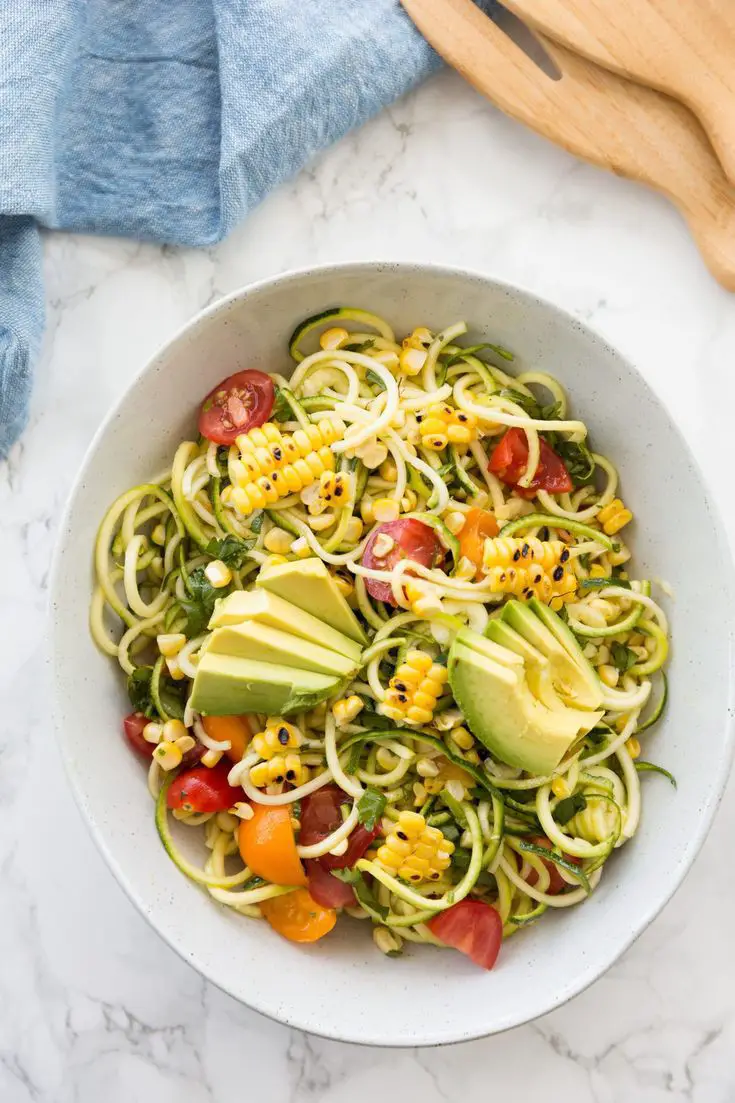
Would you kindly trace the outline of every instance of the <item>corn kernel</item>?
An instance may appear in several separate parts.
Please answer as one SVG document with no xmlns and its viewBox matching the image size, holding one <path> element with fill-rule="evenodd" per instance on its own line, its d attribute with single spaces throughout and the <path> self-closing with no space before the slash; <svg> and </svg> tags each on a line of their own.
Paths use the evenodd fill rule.
<svg viewBox="0 0 735 1103">
<path fill-rule="evenodd" d="M 381 952 L 389 956 L 400 954 L 402 949 L 403 941 L 398 934 L 386 927 L 382 926 L 374 926 L 373 931 L 373 939 L 376 946 Z"/>
<path fill-rule="evenodd" d="M 571 792 L 567 783 L 563 777 L 555 777 L 551 784 L 552 791 L 557 798 L 564 798 L 570 796 Z"/>
<path fill-rule="evenodd" d="M 607 577 L 609 573 L 602 564 L 592 564 L 590 568 L 589 575 L 590 579 L 598 579 Z"/>
<path fill-rule="evenodd" d="M 166 658 L 166 665 L 169 675 L 173 680 L 178 681 L 183 680 L 186 676 L 179 664 L 178 659 L 175 657 Z"/>
<path fill-rule="evenodd" d="M 380 465 L 379 471 L 380 477 L 389 482 L 394 482 L 397 477 L 397 468 L 393 458 L 388 458 Z"/>
<path fill-rule="evenodd" d="M 597 521 L 601 523 L 603 527 L 603 531 L 608 535 L 614 535 L 634 518 L 632 512 L 625 507 L 621 499 L 615 498 L 597 514 Z"/>
<path fill-rule="evenodd" d="M 363 496 L 359 506 L 361 518 L 367 524 L 371 524 L 375 522 L 374 507 L 374 502 L 369 496 Z"/>
<path fill-rule="evenodd" d="M 355 449 L 355 454 L 369 470 L 380 468 L 387 458 L 388 450 L 386 446 L 380 441 L 369 441 Z"/>
<path fill-rule="evenodd" d="M 457 535 L 461 532 L 464 527 L 466 522 L 465 515 L 459 511 L 451 511 L 444 515 L 443 521 L 450 533 Z"/>
<path fill-rule="evenodd" d="M 183 756 L 181 750 L 173 743 L 162 741 L 154 748 L 153 755 L 161 768 L 166 771 L 170 771 L 180 765 Z"/>
<path fill-rule="evenodd" d="M 334 525 L 336 518 L 334 513 L 330 512 L 325 512 L 315 516 L 309 516 L 307 520 L 310 528 L 315 532 L 320 532 L 325 531 Z"/>
<path fill-rule="evenodd" d="M 223 755 L 222 751 L 208 749 L 203 755 L 201 759 L 201 764 L 206 767 L 212 768 L 218 764 Z"/>
<path fill-rule="evenodd" d="M 163 739 L 170 742 L 173 742 L 187 735 L 187 730 L 183 722 L 177 719 L 170 719 L 163 724 Z"/>
<path fill-rule="evenodd" d="M 339 575 L 335 575 L 333 578 L 334 585 L 345 598 L 349 598 L 354 592 L 354 586 L 351 581 Z"/>
<path fill-rule="evenodd" d="M 474 438 L 474 434 L 468 427 L 460 425 L 450 424 L 446 430 L 447 436 L 450 443 L 461 444 L 469 444 Z"/>
<path fill-rule="evenodd" d="M 178 654 L 186 642 L 186 636 L 182 633 L 171 633 L 169 634 L 162 634 L 157 636 L 157 645 L 160 653 L 166 657 L 173 657 Z"/>
<path fill-rule="evenodd" d="M 379 532 L 374 541 L 372 547 L 372 554 L 377 558 L 384 558 L 392 551 L 395 545 L 394 539 L 386 533 Z"/>
<path fill-rule="evenodd" d="M 292 541 L 290 548 L 291 552 L 300 558 L 304 558 L 309 557 L 312 553 L 308 542 L 305 537 L 302 536 Z"/>
<path fill-rule="evenodd" d="M 474 739 L 471 733 L 464 727 L 460 726 L 452 730 L 450 734 L 452 739 L 461 750 L 468 751 L 474 747 Z"/>
<path fill-rule="evenodd" d="M 362 522 L 358 517 L 351 516 L 345 528 L 344 539 L 346 543 L 357 543 L 361 538 L 363 530 L 363 526 Z"/>
<path fill-rule="evenodd" d="M 240 820 L 248 820 L 253 818 L 254 814 L 252 807 L 249 803 L 244 801 L 240 802 L 236 802 L 232 809 L 234 813 Z"/>
<path fill-rule="evenodd" d="M 194 748 L 197 742 L 194 738 L 187 734 L 176 739 L 175 741 L 176 745 L 182 753 L 184 755 Z"/>
<path fill-rule="evenodd" d="M 402 349 L 399 355 L 399 363 L 400 369 L 405 375 L 412 376 L 419 375 L 423 368 L 427 358 L 427 352 L 421 349 L 409 347 Z"/>
<path fill-rule="evenodd" d="M 618 684 L 620 676 L 619 671 L 611 665 L 607 664 L 603 664 L 597 668 L 597 672 L 600 679 L 606 686 L 613 688 Z"/>
<path fill-rule="evenodd" d="M 293 541 L 292 535 L 285 530 L 279 527 L 273 527 L 266 534 L 263 541 L 264 547 L 269 551 L 281 555 L 287 555 L 291 549 L 291 545 Z"/>
<path fill-rule="evenodd" d="M 158 723 L 154 722 L 150 722 L 145 725 L 142 731 L 143 736 L 146 741 L 155 745 L 159 743 L 162 737 L 163 731 L 162 726 Z"/>
<path fill-rule="evenodd" d="M 455 846 L 436 829 L 428 827 L 422 814 L 402 810 L 396 824 L 390 825 L 385 844 L 377 850 L 376 860 L 388 870 L 398 874 L 402 879 L 418 883 L 424 880 L 436 880 L 447 867 Z M 422 802 L 426 795 L 426 789 L 418 783 L 413 786 L 417 804 Z"/>
<path fill-rule="evenodd" d="M 342 726 L 353 721 L 364 707 L 364 701 L 356 694 L 347 698 L 343 698 L 335 702 L 332 708 L 333 715 L 338 726 Z"/>
<path fill-rule="evenodd" d="M 375 500 L 373 504 L 373 514 L 376 521 L 383 523 L 393 521 L 397 519 L 400 511 L 398 502 L 390 498 L 381 498 Z"/>
<path fill-rule="evenodd" d="M 330 350 L 337 349 L 348 340 L 349 336 L 348 331 L 340 327 L 335 327 L 327 330 L 322 333 L 319 340 L 320 345 L 323 350 Z"/>
<path fill-rule="evenodd" d="M 462 782 L 455 778 L 451 778 L 446 782 L 445 787 L 451 796 L 453 796 L 455 800 L 461 801 L 465 799 L 465 787 Z"/>
<path fill-rule="evenodd" d="M 151 538 L 152 542 L 162 547 L 166 542 L 166 530 L 164 525 L 159 523 L 152 529 Z"/>
<path fill-rule="evenodd" d="M 416 772 L 423 777 L 436 777 L 440 773 L 439 768 L 433 760 L 428 758 L 422 758 L 416 761 Z"/>
<path fill-rule="evenodd" d="M 211 585 L 215 588 L 223 588 L 229 585 L 232 580 L 232 573 L 229 567 L 221 560 L 214 560 L 205 567 L 204 573 Z"/>
<path fill-rule="evenodd" d="M 639 757 L 641 752 L 641 746 L 639 741 L 636 736 L 631 736 L 626 742 L 626 748 L 630 754 L 631 758 L 635 759 Z"/>
</svg>

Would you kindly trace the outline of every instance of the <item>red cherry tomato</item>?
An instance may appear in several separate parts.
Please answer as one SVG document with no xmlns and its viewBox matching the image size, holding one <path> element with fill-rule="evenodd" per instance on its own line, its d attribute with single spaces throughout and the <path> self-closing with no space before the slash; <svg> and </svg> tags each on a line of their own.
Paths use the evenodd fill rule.
<svg viewBox="0 0 735 1103">
<path fill-rule="evenodd" d="M 184 771 L 175 778 L 167 793 L 167 805 L 169 809 L 181 809 L 187 812 L 205 813 L 227 810 L 237 802 L 243 800 L 243 791 L 229 785 L 227 778 L 231 765 L 227 763 L 219 763 L 212 768 L 198 767 Z"/>
<path fill-rule="evenodd" d="M 124 733 L 131 747 L 141 756 L 151 758 L 153 753 L 154 744 L 147 742 L 143 736 L 143 730 L 150 721 L 142 712 L 134 712 L 124 717 L 123 726 Z"/>
<path fill-rule="evenodd" d="M 549 886 L 546 890 L 547 894 L 552 895 L 558 894 L 568 887 L 567 883 L 561 875 L 557 866 L 552 862 L 542 858 L 543 864 L 548 871 L 550 876 Z M 552 844 L 548 838 L 544 836 L 530 838 L 530 842 L 539 847 L 553 849 Z M 526 879 L 529 886 L 534 887 L 539 879 L 535 870 L 531 870 Z M 578 866 L 580 860 L 573 856 L 565 855 L 565 859 Z"/>
<path fill-rule="evenodd" d="M 320 841 L 339 827 L 343 821 L 339 807 L 344 803 L 350 803 L 350 799 L 338 786 L 328 784 L 303 800 L 301 809 L 299 843 L 303 846 L 310 846 Z M 380 832 L 378 825 L 371 830 L 359 823 L 349 835 L 347 850 L 340 856 L 325 854 L 317 860 L 325 870 L 347 868 L 351 868 L 365 853 Z"/>
<path fill-rule="evenodd" d="M 512 486 L 521 497 L 533 498 L 539 489 L 555 494 L 572 491 L 573 482 L 562 460 L 541 437 L 540 440 L 540 461 L 535 475 L 528 488 L 518 486 L 518 481 L 526 470 L 528 459 L 528 444 L 525 432 L 521 428 L 513 427 L 506 432 L 496 446 L 490 458 L 489 470 L 507 485 Z"/>
<path fill-rule="evenodd" d="M 274 401 L 274 385 L 270 375 L 251 369 L 231 375 L 218 384 L 206 397 L 200 411 L 198 426 L 201 435 L 218 444 L 232 444 L 237 436 L 265 423 L 272 412 Z"/>
<path fill-rule="evenodd" d="M 336 877 L 317 860 L 311 859 L 304 863 L 308 880 L 308 890 L 313 899 L 322 906 L 330 908 L 340 908 L 355 905 L 357 901 L 352 886 L 342 881 Z"/>
<path fill-rule="evenodd" d="M 465 899 L 428 921 L 428 926 L 434 935 L 444 943 L 457 949 L 469 956 L 473 962 L 486 969 L 492 969 L 497 959 L 502 939 L 502 922 L 496 909 L 483 901 Z"/>
<path fill-rule="evenodd" d="M 370 569 L 390 571 L 400 560 L 408 558 L 423 566 L 432 567 L 441 561 L 444 553 L 443 547 L 434 529 L 415 518 L 400 518 L 381 525 L 374 531 L 363 552 L 362 565 Z M 373 579 L 366 579 L 366 590 L 376 600 L 395 605 L 392 589 L 389 583 Z M 394 539 L 394 546 L 386 556 L 379 558 L 374 555 L 373 548 L 377 538 L 382 532 Z"/>
</svg>

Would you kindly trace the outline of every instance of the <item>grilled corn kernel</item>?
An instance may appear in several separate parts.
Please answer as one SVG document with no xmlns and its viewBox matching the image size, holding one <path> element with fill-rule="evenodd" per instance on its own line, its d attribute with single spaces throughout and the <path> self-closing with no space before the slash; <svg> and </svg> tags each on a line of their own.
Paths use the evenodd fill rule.
<svg viewBox="0 0 735 1103">
<path fill-rule="evenodd" d="M 427 358 L 427 352 L 422 349 L 410 347 L 404 347 L 399 354 L 399 367 L 403 374 L 410 376 L 419 375 L 423 368 Z"/>
<path fill-rule="evenodd" d="M 369 470 L 379 469 L 386 459 L 388 454 L 388 449 L 382 442 L 375 440 L 370 440 L 354 450 L 355 454 Z"/>
<path fill-rule="evenodd" d="M 223 751 L 209 749 L 202 755 L 201 762 L 202 765 L 208 768 L 212 768 L 217 765 L 223 756 Z"/>
<path fill-rule="evenodd" d="M 334 525 L 336 519 L 334 513 L 329 511 L 316 516 L 311 516 L 307 518 L 307 522 L 312 531 L 317 532 L 321 532 L 325 531 Z"/>
<path fill-rule="evenodd" d="M 484 569 L 490 592 L 499 593 L 510 593 L 527 600 L 534 596 L 546 603 L 561 596 L 573 585 L 571 572 L 565 572 L 560 564 L 550 574 L 540 566 L 520 567 L 511 566 L 507 567 L 495 566 Z"/>
<path fill-rule="evenodd" d="M 614 666 L 607 664 L 603 664 L 597 667 L 597 673 L 601 681 L 607 686 L 612 688 L 617 686 L 620 677 L 620 673 Z"/>
<path fill-rule="evenodd" d="M 182 753 L 184 755 L 195 747 L 197 742 L 193 737 L 188 734 L 178 737 L 175 741 L 176 745 Z"/>
<path fill-rule="evenodd" d="M 272 527 L 265 536 L 263 542 L 265 548 L 270 552 L 285 556 L 290 552 L 293 536 L 285 530 L 279 527 Z"/>
<path fill-rule="evenodd" d="M 363 524 L 359 517 L 351 516 L 346 525 L 343 539 L 347 543 L 357 543 L 361 538 L 363 530 Z"/>
<path fill-rule="evenodd" d="M 251 744 L 253 750 L 262 758 L 268 760 L 279 754 L 283 754 L 287 750 L 293 750 L 299 748 L 303 742 L 303 738 L 299 729 L 286 721 L 275 717 L 273 722 L 267 723 L 265 729 L 253 737 Z"/>
<path fill-rule="evenodd" d="M 483 566 L 485 570 L 495 567 L 516 567 L 521 568 L 536 564 L 551 573 L 556 567 L 569 561 L 570 555 L 568 547 L 560 540 L 543 541 L 532 537 L 526 539 L 506 538 L 499 537 L 485 539 L 483 559 Z"/>
<path fill-rule="evenodd" d="M 411 488 L 407 488 L 401 500 L 400 505 L 401 511 L 405 513 L 410 512 L 416 509 L 418 502 L 418 496 Z"/>
<path fill-rule="evenodd" d="M 433 716 L 433 710 L 447 680 L 447 669 L 441 665 L 434 663 L 429 655 L 417 649 L 408 652 L 404 663 L 399 666 L 390 681 L 384 700 L 379 707 L 379 711 L 395 720 L 403 719 L 407 724 L 429 724 Z"/>
<path fill-rule="evenodd" d="M 181 750 L 175 743 L 170 742 L 163 740 L 154 748 L 153 755 L 161 768 L 166 771 L 170 771 L 180 765 L 183 756 Z"/>
<path fill-rule="evenodd" d="M 335 327 L 327 330 L 322 333 L 319 339 L 319 344 L 323 350 L 330 350 L 337 349 L 348 340 L 349 336 L 348 331 L 340 327 Z"/>
<path fill-rule="evenodd" d="M 398 518 L 400 510 L 399 504 L 396 500 L 389 498 L 379 498 L 374 501 L 373 506 L 373 515 L 375 520 L 381 523 L 393 521 Z"/>
<path fill-rule="evenodd" d="M 300 558 L 308 558 L 312 553 L 309 544 L 305 537 L 301 536 L 294 540 L 290 545 L 290 549 L 293 554 Z"/>
<path fill-rule="evenodd" d="M 557 798 L 564 798 L 570 796 L 571 792 L 567 783 L 563 777 L 557 777 L 552 780 L 551 787 L 552 791 Z"/>
<path fill-rule="evenodd" d="M 416 772 L 422 777 L 435 777 L 439 775 L 439 767 L 432 759 L 426 758 L 422 758 L 416 761 Z"/>
<path fill-rule="evenodd" d="M 373 929 L 373 939 L 376 946 L 381 952 L 389 956 L 394 956 L 400 954 L 402 950 L 403 941 L 399 935 L 388 928 L 383 926 L 375 926 Z"/>
<path fill-rule="evenodd" d="M 447 404 L 431 404 L 424 415 L 417 415 L 420 439 L 424 447 L 437 451 L 452 443 L 464 447 L 477 438 L 477 419 L 463 410 L 457 410 Z"/>
<path fill-rule="evenodd" d="M 234 813 L 240 820 L 248 820 L 253 818 L 254 814 L 252 807 L 249 803 L 244 801 L 240 802 L 236 802 L 233 808 Z"/>
<path fill-rule="evenodd" d="M 639 757 L 641 752 L 641 746 L 639 741 L 636 736 L 631 736 L 626 742 L 625 746 L 632 759 L 635 759 Z"/>
<path fill-rule="evenodd" d="M 338 575 L 334 575 L 333 578 L 334 585 L 345 598 L 349 598 L 354 592 L 354 585 L 350 580 Z"/>
<path fill-rule="evenodd" d="M 229 567 L 221 560 L 214 560 L 205 567 L 204 573 L 211 585 L 215 588 L 223 588 L 229 585 L 232 580 L 232 573 Z"/>
<path fill-rule="evenodd" d="M 300 491 L 315 481 L 325 469 L 334 470 L 334 456 L 329 446 L 344 435 L 346 425 L 338 419 L 325 419 L 284 437 L 274 424 L 268 423 L 236 438 L 241 454 L 241 461 L 234 460 L 232 469 L 238 484 L 232 492 L 232 503 L 240 513 L 245 514 L 274 503 L 291 493 Z"/>
<path fill-rule="evenodd" d="M 454 535 L 458 535 L 464 527 L 465 523 L 465 515 L 459 511 L 450 511 L 444 515 L 443 521 L 449 531 Z"/>
<path fill-rule="evenodd" d="M 455 846 L 436 829 L 427 826 L 424 816 L 418 813 L 404 810 L 399 815 L 397 823 L 393 825 L 383 845 L 378 849 L 376 859 L 385 868 L 405 880 L 416 883 L 427 880 L 438 880 L 450 863 Z M 419 786 L 425 795 L 426 790 Z"/>
<path fill-rule="evenodd" d="M 299 755 L 295 752 L 287 755 L 276 755 L 268 760 L 255 764 L 250 770 L 250 781 L 255 787 L 260 788 L 273 784 L 278 785 L 287 782 L 295 786 L 299 786 L 308 780 L 309 775 L 308 768 L 304 766 Z"/>
<path fill-rule="evenodd" d="M 333 715 L 338 726 L 342 726 L 353 721 L 364 707 L 364 702 L 358 695 L 354 694 L 347 698 L 343 698 L 335 702 L 332 708 Z"/>
<path fill-rule="evenodd" d="M 389 482 L 394 482 L 397 477 L 397 468 L 393 458 L 388 458 L 380 466 L 379 471 L 380 477 Z"/>
<path fill-rule="evenodd" d="M 403 348 L 412 348 L 423 349 L 429 346 L 433 340 L 433 334 L 425 327 L 417 327 L 412 333 L 403 339 L 402 344 Z"/>
<path fill-rule="evenodd" d="M 178 654 L 186 642 L 186 636 L 182 633 L 170 633 L 168 634 L 162 634 L 157 636 L 157 645 L 160 653 L 165 657 L 174 657 Z"/>
<path fill-rule="evenodd" d="M 146 741 L 154 745 L 158 744 L 162 740 L 163 731 L 162 726 L 158 723 L 154 722 L 150 722 L 145 725 L 142 731 L 143 736 Z"/>
<path fill-rule="evenodd" d="M 598 512 L 596 519 L 602 524 L 603 530 L 607 535 L 614 535 L 634 518 L 632 512 L 625 507 L 621 499 L 616 498 Z"/>
<path fill-rule="evenodd" d="M 607 578 L 609 573 L 602 564 L 592 564 L 589 573 L 589 577 L 592 579 Z"/>
</svg>

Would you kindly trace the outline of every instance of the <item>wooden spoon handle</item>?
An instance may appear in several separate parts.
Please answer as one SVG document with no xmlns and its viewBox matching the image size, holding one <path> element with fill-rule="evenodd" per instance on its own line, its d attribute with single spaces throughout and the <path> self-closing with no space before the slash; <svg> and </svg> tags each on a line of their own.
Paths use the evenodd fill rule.
<svg viewBox="0 0 735 1103">
<path fill-rule="evenodd" d="M 405 8 L 422 33 L 446 61 L 505 112 L 577 156 L 617 173 L 645 183 L 667 195 L 683 213 L 710 270 L 725 287 L 735 291 L 735 206 L 727 181 L 699 123 L 685 107 L 650 89 L 627 81 L 538 36 L 562 73 L 561 80 L 551 79 L 470 0 L 401 0 Z"/>
<path fill-rule="evenodd" d="M 602 0 L 504 0 L 504 4 L 527 24 L 560 44 L 598 64 L 678 98 L 693 110 L 702 123 L 730 180 L 735 182 L 735 5 L 732 0 L 641 0 L 633 2 Z"/>
</svg>

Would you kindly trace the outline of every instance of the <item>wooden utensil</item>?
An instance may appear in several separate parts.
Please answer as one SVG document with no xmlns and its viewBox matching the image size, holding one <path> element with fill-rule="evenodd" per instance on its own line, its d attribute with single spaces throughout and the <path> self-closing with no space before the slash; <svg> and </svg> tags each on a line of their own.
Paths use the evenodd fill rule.
<svg viewBox="0 0 735 1103">
<path fill-rule="evenodd" d="M 503 0 L 504 5 L 531 26 L 561 44 L 622 75 L 659 89 L 681 100 L 693 110 L 705 128 L 731 181 L 735 181 L 735 0 Z"/>
<path fill-rule="evenodd" d="M 562 74 L 558 81 L 549 77 L 470 0 L 402 0 L 405 9 L 436 51 L 503 111 L 574 154 L 609 170 L 650 185 L 671 199 L 683 214 L 711 273 L 729 290 L 735 290 L 735 196 L 699 122 L 683 105 L 645 86 L 628 81 L 541 36 L 537 36 Z"/>
</svg>

